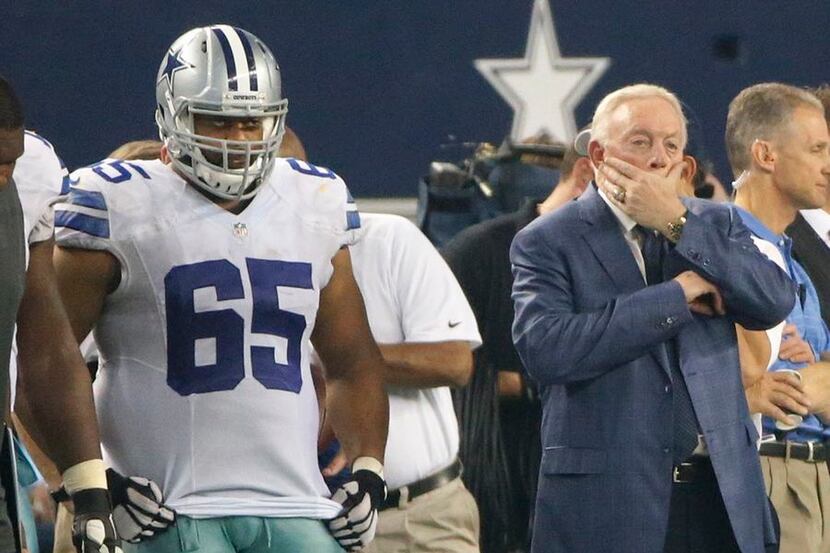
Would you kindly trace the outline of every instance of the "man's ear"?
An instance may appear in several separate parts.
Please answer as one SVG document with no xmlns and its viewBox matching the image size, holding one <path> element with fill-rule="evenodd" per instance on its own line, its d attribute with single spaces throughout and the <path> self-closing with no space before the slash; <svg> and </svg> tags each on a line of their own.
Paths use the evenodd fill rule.
<svg viewBox="0 0 830 553">
<path fill-rule="evenodd" d="M 681 173 L 681 179 L 690 184 L 691 184 L 695 175 L 697 171 L 697 160 L 692 156 L 687 154 L 682 158 L 685 163 L 685 167 Z"/>
<path fill-rule="evenodd" d="M 584 186 L 594 178 L 594 170 L 591 161 L 588 157 L 579 157 L 574 163 L 572 174 L 577 178 L 579 183 Z"/>
<path fill-rule="evenodd" d="M 756 166 L 761 170 L 765 172 L 770 173 L 774 171 L 776 159 L 777 157 L 772 147 L 772 144 L 766 141 L 760 140 L 755 140 L 751 146 L 750 151 L 752 160 L 752 164 Z"/>
<path fill-rule="evenodd" d="M 588 157 L 594 169 L 598 168 L 604 161 L 605 151 L 603 147 L 595 140 L 590 140 L 588 147 Z"/>
</svg>

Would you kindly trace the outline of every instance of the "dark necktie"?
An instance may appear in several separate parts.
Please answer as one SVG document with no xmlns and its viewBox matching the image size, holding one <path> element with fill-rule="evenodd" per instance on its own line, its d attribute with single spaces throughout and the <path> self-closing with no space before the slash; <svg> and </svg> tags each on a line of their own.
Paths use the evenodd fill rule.
<svg viewBox="0 0 830 553">
<path fill-rule="evenodd" d="M 690 396 L 680 369 L 674 338 L 664 342 L 671 371 L 671 377 L 673 388 L 673 460 L 675 464 L 685 461 L 692 453 L 698 444 L 698 426 Z M 641 240 L 641 251 L 643 256 L 647 282 L 649 286 L 663 282 L 662 272 L 664 249 L 664 238 L 652 230 L 637 225 Z"/>
</svg>

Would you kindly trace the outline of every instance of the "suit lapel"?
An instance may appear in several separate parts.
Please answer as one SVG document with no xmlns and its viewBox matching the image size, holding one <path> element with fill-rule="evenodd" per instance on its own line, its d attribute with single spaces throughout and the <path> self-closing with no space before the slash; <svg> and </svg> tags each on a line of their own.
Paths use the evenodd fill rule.
<svg viewBox="0 0 830 553">
<path fill-rule="evenodd" d="M 579 201 L 581 219 L 589 224 L 582 236 L 587 242 L 593 253 L 617 287 L 620 292 L 630 293 L 645 287 L 643 279 L 636 262 L 623 235 L 619 222 L 600 196 L 593 183 Z"/>
<path fill-rule="evenodd" d="M 582 236 L 586 241 L 595 256 L 616 285 L 618 292 L 630 294 L 645 287 L 642 275 L 625 239 L 619 222 L 610 209 L 599 195 L 593 182 L 579 201 L 581 219 L 588 224 Z M 666 373 L 670 376 L 670 369 L 667 351 L 664 345 L 660 344 L 650 350 L 651 355 Z"/>
</svg>

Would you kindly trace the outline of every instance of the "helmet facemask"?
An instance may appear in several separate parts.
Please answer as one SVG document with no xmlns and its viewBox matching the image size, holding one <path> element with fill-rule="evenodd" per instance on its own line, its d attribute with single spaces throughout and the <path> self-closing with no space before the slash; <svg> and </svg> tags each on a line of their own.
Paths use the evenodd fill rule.
<svg viewBox="0 0 830 553">
<path fill-rule="evenodd" d="M 189 102 L 182 102 L 174 117 L 176 128 L 170 130 L 164 139 L 175 168 L 191 177 L 193 182 L 211 194 L 224 199 L 248 199 L 254 196 L 258 188 L 266 179 L 277 155 L 284 132 L 285 114 L 287 110 L 287 99 L 262 114 L 224 110 L 219 111 L 191 106 Z M 210 117 L 258 119 L 262 120 L 262 139 L 249 141 L 221 139 L 195 132 L 195 115 L 204 115 Z"/>
</svg>

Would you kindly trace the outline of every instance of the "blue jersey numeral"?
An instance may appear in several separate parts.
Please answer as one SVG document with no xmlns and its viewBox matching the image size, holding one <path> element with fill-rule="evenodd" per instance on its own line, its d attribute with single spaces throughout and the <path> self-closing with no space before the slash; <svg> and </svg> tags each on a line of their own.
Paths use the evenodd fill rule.
<svg viewBox="0 0 830 553">
<path fill-rule="evenodd" d="M 135 173 L 147 179 L 151 177 L 141 166 L 122 160 L 114 160 L 112 161 L 107 161 L 96 164 L 91 167 L 94 172 L 106 181 L 113 183 L 120 183 L 131 179 Z"/>
<path fill-rule="evenodd" d="M 307 162 L 299 160 L 290 157 L 287 161 L 291 168 L 300 173 L 312 176 L 323 178 L 336 179 L 337 175 L 330 169 L 323 167 L 316 166 Z"/>
<path fill-rule="evenodd" d="M 245 322 L 242 316 L 232 308 L 196 312 L 193 297 L 195 289 L 213 288 L 218 301 L 244 299 L 241 270 L 227 260 L 213 260 L 173 268 L 165 277 L 165 290 L 167 323 L 168 385 L 181 395 L 232 390 L 244 379 Z M 312 288 L 311 264 L 307 263 L 246 258 L 253 299 L 251 332 L 284 338 L 286 342 L 286 364 L 276 363 L 274 347 L 250 346 L 253 377 L 268 389 L 299 393 L 302 385 L 301 368 L 301 340 L 307 325 L 303 315 L 280 309 L 276 287 Z M 210 340 L 205 349 L 216 352 L 213 364 L 195 364 L 198 340 Z"/>
</svg>

